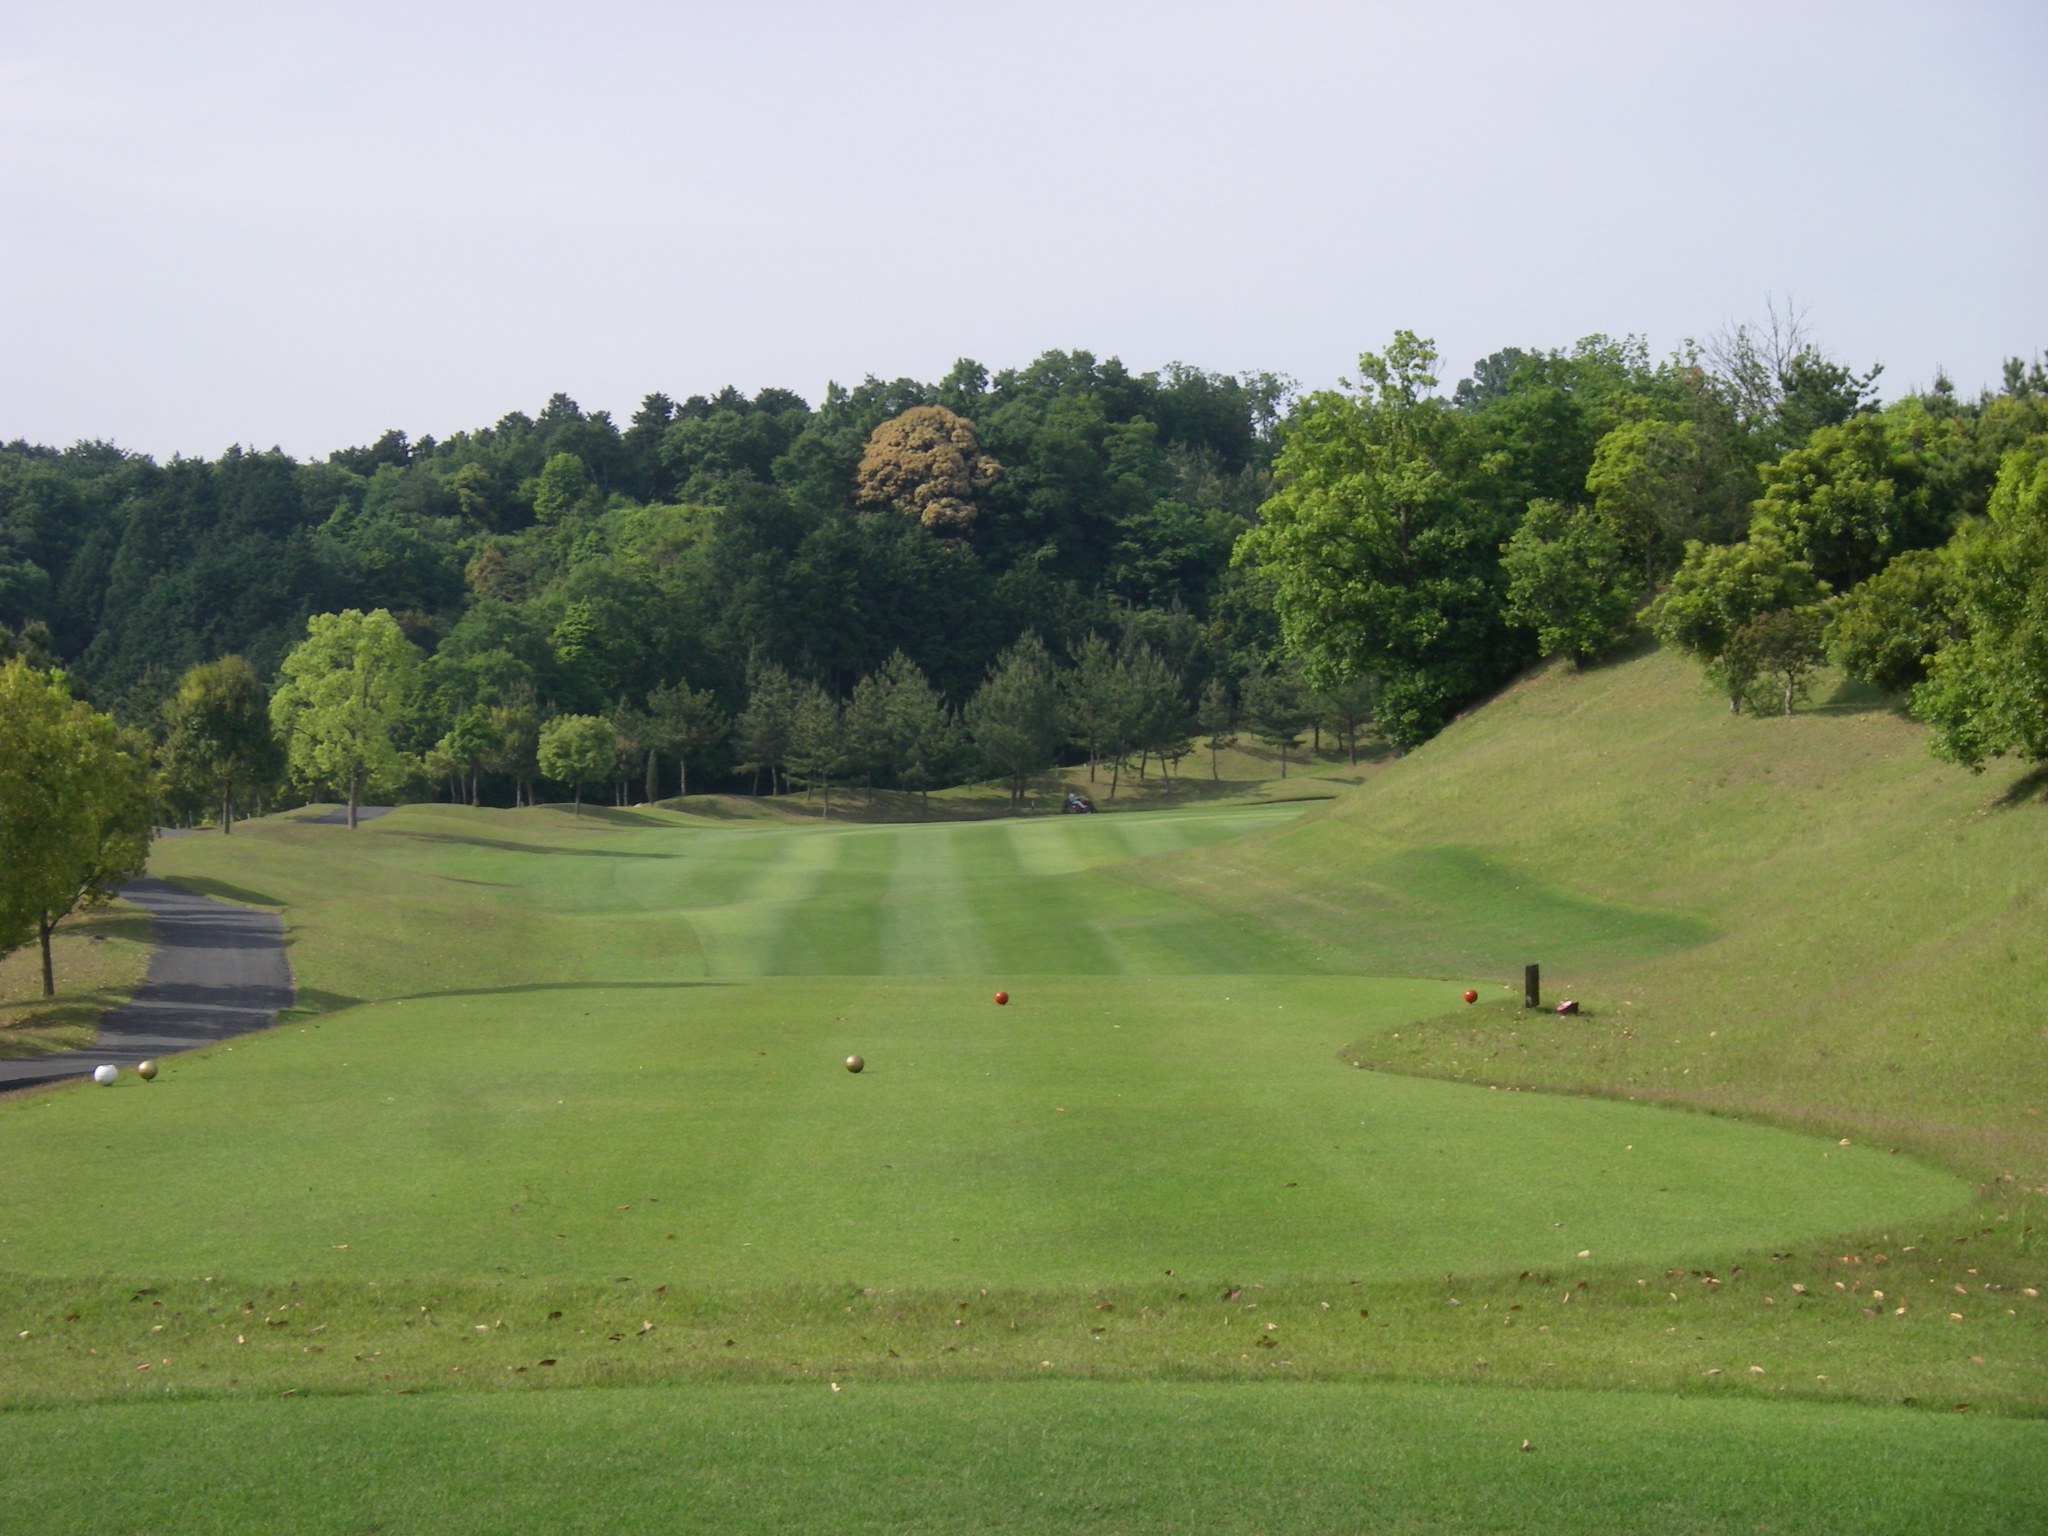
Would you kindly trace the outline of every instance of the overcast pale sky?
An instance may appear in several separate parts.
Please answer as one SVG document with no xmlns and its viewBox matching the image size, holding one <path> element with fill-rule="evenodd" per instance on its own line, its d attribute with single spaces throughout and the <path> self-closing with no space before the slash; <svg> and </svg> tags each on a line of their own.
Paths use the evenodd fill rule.
<svg viewBox="0 0 2048 1536">
<path fill-rule="evenodd" d="M 1332 384 L 1401 326 L 1438 340 L 1446 386 L 1495 348 L 1563 346 L 1587 332 L 1642 333 L 1659 354 L 1791 295 L 1829 351 L 1858 367 L 1882 360 L 1888 396 L 1949 373 L 1966 392 L 1995 381 L 2001 359 L 2048 346 L 2048 6 L 2042 0 L 1747 4 L 1313 3 L 923 3 L 109 4 L 0 0 L 0 440 L 107 439 L 141 451 L 212 456 L 234 442 L 312 456 L 398 428 L 446 436 L 565 391 L 624 420 L 644 395 L 783 385 L 816 400 L 828 379 L 941 375 L 962 354 L 1001 369 L 1056 347 Z"/>
</svg>

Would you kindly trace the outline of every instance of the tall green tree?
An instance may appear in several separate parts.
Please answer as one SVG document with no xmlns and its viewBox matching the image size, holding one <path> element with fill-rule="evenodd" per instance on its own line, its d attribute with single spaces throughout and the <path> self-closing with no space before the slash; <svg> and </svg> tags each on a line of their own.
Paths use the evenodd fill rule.
<svg viewBox="0 0 2048 1536">
<path fill-rule="evenodd" d="M 438 750 L 445 755 L 455 772 L 469 804 L 478 805 L 478 779 L 480 771 L 498 749 L 500 742 L 489 711 L 479 706 L 471 708 L 459 716 L 437 744 Z"/>
<path fill-rule="evenodd" d="M 893 654 L 882 671 L 889 735 L 896 779 L 905 789 L 918 791 L 928 811 L 930 790 L 958 780 L 965 746 L 959 721 L 947 707 L 943 696 L 909 658 L 899 651 Z"/>
<path fill-rule="evenodd" d="M 1805 443 L 1762 467 L 1763 493 L 1754 506 L 1750 537 L 1778 542 L 1811 566 L 1818 579 L 1844 590 L 1880 569 L 1898 553 L 1941 544 L 1951 531 L 1939 507 L 1931 501 L 1925 468 L 1909 437 L 1893 432 L 1885 417 L 1868 413 L 1814 432 Z"/>
<path fill-rule="evenodd" d="M 1163 772 L 1169 759 L 1176 760 L 1192 747 L 1189 716 L 1178 673 L 1150 646 L 1141 642 L 1125 646 L 1118 658 L 1117 716 L 1115 725 L 1112 796 L 1123 764 L 1135 753 L 1142 779 L 1147 757 L 1159 757 Z"/>
<path fill-rule="evenodd" d="M 1700 478 L 1699 452 L 1694 424 L 1651 419 L 1624 423 L 1600 438 L 1584 487 L 1593 496 L 1593 511 L 1638 566 L 1645 589 L 1675 564 L 1686 539 L 1700 536 Z"/>
<path fill-rule="evenodd" d="M 684 679 L 652 689 L 647 696 L 647 712 L 650 718 L 652 749 L 671 753 L 677 761 L 678 796 L 688 796 L 689 757 L 714 747 L 723 740 L 732 726 L 729 717 L 719 708 L 715 695 L 708 690 L 692 690 Z M 656 764 L 650 759 L 649 773 L 650 799 L 660 798 L 653 790 Z"/>
<path fill-rule="evenodd" d="M 1533 630 L 1542 655 L 1567 655 L 1576 665 L 1613 647 L 1631 630 L 1639 586 L 1620 541 L 1606 520 L 1584 509 L 1541 500 L 1531 503 L 1521 525 L 1502 549 L 1502 565 L 1508 579 L 1505 611 L 1509 622 Z"/>
<path fill-rule="evenodd" d="M 1120 721 L 1126 711 L 1122 696 L 1127 678 L 1114 649 L 1102 636 L 1091 632 L 1072 650 L 1073 665 L 1061 674 L 1062 714 L 1066 738 L 1086 754 L 1090 783 L 1095 781 L 1098 762 L 1110 752 L 1118 737 Z"/>
<path fill-rule="evenodd" d="M 822 789 L 822 816 L 829 818 L 831 785 L 848 764 L 849 746 L 840 705 L 820 686 L 811 683 L 800 686 L 792 713 L 787 762 L 790 775 L 805 784 L 807 800 L 810 789 Z"/>
<path fill-rule="evenodd" d="M 1059 680 L 1055 664 L 1036 634 L 1027 634 L 998 657 L 985 681 L 966 705 L 965 722 L 989 775 L 1007 781 L 1012 807 L 1021 805 L 1029 778 L 1053 766 L 1062 737 Z"/>
<path fill-rule="evenodd" d="M 760 772 L 767 770 L 770 795 L 778 794 L 777 773 L 787 761 L 800 689 L 795 680 L 781 667 L 769 661 L 749 668 L 749 699 L 733 725 L 734 742 L 740 757 L 739 766 L 755 775 L 752 792 L 758 792 Z"/>
<path fill-rule="evenodd" d="M 1377 693 L 1373 680 L 1369 678 L 1352 678 L 1315 692 L 1313 698 L 1323 728 L 1328 730 L 1346 752 L 1351 766 L 1357 766 L 1360 737 L 1373 718 Z"/>
<path fill-rule="evenodd" d="M 1415 745 L 1436 731 L 1456 706 L 1507 673 L 1520 650 L 1501 620 L 1500 545 L 1513 529 L 1505 511 L 1465 491 L 1471 473 L 1460 415 L 1436 394 L 1434 345 L 1402 330 L 1384 354 L 1362 354 L 1357 394 L 1326 391 L 1307 396 L 1288 425 L 1276 467 L 1281 489 L 1261 509 L 1261 524 L 1238 540 L 1236 558 L 1270 572 L 1274 605 L 1288 649 L 1302 659 L 1312 680 L 1367 674 L 1381 679 L 1381 730 L 1400 748 Z"/>
<path fill-rule="evenodd" d="M 1736 634 L 1764 614 L 1818 605 L 1826 589 L 1816 581 L 1810 566 L 1773 542 L 1753 540 L 1726 547 L 1689 543 L 1684 559 L 1669 585 L 1651 609 L 1651 628 L 1660 640 L 1699 659 L 1726 691 L 1731 713 L 1741 710 L 1753 678 L 1740 664 L 1733 672 L 1722 666 L 1723 657 Z"/>
<path fill-rule="evenodd" d="M 2048 436 L 2005 454 L 1986 517 L 1965 527 L 1952 542 L 1948 551 L 1955 611 L 1964 633 L 1935 651 L 1926 678 L 1912 693 L 1912 710 L 1935 727 L 1932 747 L 1937 755 L 1980 772 L 1990 758 L 2010 754 L 2032 763 L 2048 763 Z"/>
<path fill-rule="evenodd" d="M 1289 754 L 1301 745 L 1301 737 L 1316 717 L 1316 708 L 1297 662 L 1288 657 L 1246 676 L 1241 687 L 1240 710 L 1244 721 L 1255 737 L 1281 753 L 1282 778 L 1287 777 Z"/>
<path fill-rule="evenodd" d="M 350 610 L 309 618 L 306 639 L 292 650 L 280 667 L 281 681 L 270 702 L 273 726 L 284 741 L 291 772 L 300 782 L 345 794 L 348 826 L 354 830 L 362 794 L 369 788 L 396 785 L 407 771 L 394 736 L 419 698 L 420 657 L 387 610 Z"/>
<path fill-rule="evenodd" d="M 234 655 L 189 668 L 163 711 L 169 755 L 196 770 L 212 787 L 222 833 L 230 833 L 235 818 L 237 792 L 259 793 L 276 783 L 286 768 L 284 752 L 271 723 L 269 694 L 246 659 Z"/>
<path fill-rule="evenodd" d="M 611 777 L 618 763 L 618 747 L 614 724 L 601 716 L 565 715 L 548 720 L 540 729 L 538 744 L 538 765 L 544 777 L 572 786 L 575 816 L 580 817 L 581 795 L 584 785 L 603 783 Z"/>
<path fill-rule="evenodd" d="M 40 940 L 43 993 L 55 994 L 51 937 L 58 923 L 75 910 L 100 904 L 146 867 L 154 796 L 148 770 L 140 754 L 125 749 L 112 719 L 73 699 L 61 673 L 37 671 L 17 656 L 0 665 L 0 953 L 33 934 Z"/>
<path fill-rule="evenodd" d="M 1943 645 L 1962 638 L 1965 630 L 1956 609 L 1948 549 L 1906 551 L 1847 593 L 1831 600 L 1825 643 L 1830 660 L 1848 674 L 1892 694 L 1904 693 L 1926 679 L 1928 661 Z"/>
<path fill-rule="evenodd" d="M 1219 752 L 1236 744 L 1237 711 L 1227 682 L 1220 675 L 1211 677 L 1205 686 L 1197 705 L 1196 724 L 1212 757 L 1212 782 L 1219 779 L 1217 756 Z"/>
</svg>

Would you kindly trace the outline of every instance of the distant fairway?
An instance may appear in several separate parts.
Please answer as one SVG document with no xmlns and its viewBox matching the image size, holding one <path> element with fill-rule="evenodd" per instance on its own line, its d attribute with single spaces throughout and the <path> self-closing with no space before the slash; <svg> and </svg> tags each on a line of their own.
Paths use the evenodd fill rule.
<svg viewBox="0 0 2048 1536">
<path fill-rule="evenodd" d="M 662 812 L 522 813 L 408 806 L 353 833 L 277 820 L 244 828 L 237 841 L 198 837 L 161 846 L 153 869 L 229 898 L 290 907 L 296 974 L 313 995 L 356 1000 L 578 980 L 621 982 L 798 975 L 1135 976 L 1319 972 L 1341 968 L 1326 945 L 1122 875 L 1134 862 L 1280 829 L 1303 815 L 1299 805 L 922 825 L 724 825 Z M 1646 957 L 1699 941 L 1707 930 L 1679 916 L 1572 896 L 1469 855 L 1441 854 L 1386 876 L 1411 893 L 1407 907 L 1377 919 L 1379 974 L 1443 975 L 1489 948 L 1516 955 L 1529 943 Z M 1461 958 L 1433 936 L 1447 925 L 1477 936 Z"/>
</svg>

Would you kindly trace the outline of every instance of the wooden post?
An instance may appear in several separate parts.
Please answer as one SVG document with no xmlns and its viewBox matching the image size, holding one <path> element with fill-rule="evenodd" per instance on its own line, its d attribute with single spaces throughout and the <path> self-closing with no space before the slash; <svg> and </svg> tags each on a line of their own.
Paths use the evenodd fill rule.
<svg viewBox="0 0 2048 1536">
<path fill-rule="evenodd" d="M 1540 965 L 1528 963 L 1525 967 L 1524 984 L 1525 990 L 1524 1007 L 1533 1009 L 1541 1007 L 1540 990 Z"/>
</svg>

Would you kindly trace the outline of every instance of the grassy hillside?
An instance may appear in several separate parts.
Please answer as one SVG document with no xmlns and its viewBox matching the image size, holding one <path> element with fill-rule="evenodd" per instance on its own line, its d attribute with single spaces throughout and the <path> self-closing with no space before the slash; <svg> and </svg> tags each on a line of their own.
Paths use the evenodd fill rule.
<svg viewBox="0 0 2048 1536">
<path fill-rule="evenodd" d="M 1485 977 L 1487 1006 L 1357 1038 L 1353 1058 L 1377 1068 L 1669 1101 L 1769 1118 L 1937 1156 L 2012 1196 L 2048 1185 L 2048 808 L 2040 779 L 2010 768 L 1975 777 L 1929 758 L 1922 728 L 1854 692 L 1788 718 L 1733 718 L 1682 660 L 1656 652 L 1581 675 L 1559 668 L 1533 677 L 1334 805 L 1257 836 L 1127 868 L 1127 876 L 1320 946 L 1337 966 Z M 1610 903 L 1665 913 L 1665 937 L 1698 941 L 1631 952 L 1604 927 L 1489 922 L 1492 909 L 1516 912 L 1533 888 L 1553 892 L 1559 909 Z M 1586 1003 L 1579 1020 L 1530 1015 L 1518 1008 L 1522 964 L 1543 963 L 1547 995 Z"/>
</svg>

